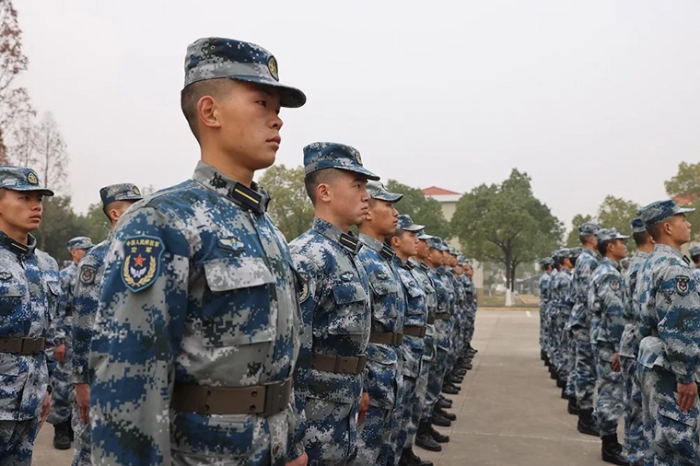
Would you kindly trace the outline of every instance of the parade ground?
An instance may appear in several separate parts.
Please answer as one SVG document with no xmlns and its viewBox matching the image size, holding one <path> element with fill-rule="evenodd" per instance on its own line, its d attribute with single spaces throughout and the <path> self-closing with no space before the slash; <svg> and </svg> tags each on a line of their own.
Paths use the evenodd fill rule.
<svg viewBox="0 0 700 466">
<path fill-rule="evenodd" d="M 460 395 L 450 397 L 455 401 L 452 410 L 458 417 L 451 428 L 438 428 L 441 432 L 450 435 L 451 440 L 440 453 L 432 453 L 416 448 L 415 452 L 424 459 L 429 459 L 437 466 L 585 466 L 606 464 L 600 460 L 600 441 L 596 438 L 579 434 L 576 429 L 576 417 L 566 414 L 566 400 L 560 399 L 560 393 L 539 358 L 538 334 L 539 318 L 537 310 L 494 310 L 480 309 L 477 313 L 477 328 L 473 345 L 479 351 L 474 360 L 474 368 L 465 378 Z M 52 426 L 46 424 L 39 435 L 33 464 L 37 466 L 67 466 L 71 464 L 72 451 L 60 452 L 51 447 Z"/>
</svg>

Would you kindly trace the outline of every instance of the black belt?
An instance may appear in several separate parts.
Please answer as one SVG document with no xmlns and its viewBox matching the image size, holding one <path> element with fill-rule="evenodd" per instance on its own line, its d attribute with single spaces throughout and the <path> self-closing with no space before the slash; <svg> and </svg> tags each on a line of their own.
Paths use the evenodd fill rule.
<svg viewBox="0 0 700 466">
<path fill-rule="evenodd" d="M 0 353 L 10 353 L 24 355 L 32 355 L 42 353 L 45 347 L 45 338 L 41 337 L 36 338 L 0 338 Z"/>
<path fill-rule="evenodd" d="M 175 384 L 170 406 L 174 410 L 186 412 L 194 412 L 205 415 L 252 414 L 268 417 L 286 410 L 290 401 L 292 385 L 291 377 L 282 382 L 270 383 L 256 386 L 232 388 L 228 387 L 217 387 L 189 384 Z"/>
<path fill-rule="evenodd" d="M 436 320 L 449 320 L 451 319 L 451 315 L 448 311 L 447 313 L 437 313 L 435 317 Z"/>
<path fill-rule="evenodd" d="M 412 336 L 422 338 L 425 336 L 426 332 L 426 327 L 422 326 L 405 326 L 403 329 L 403 334 Z"/>
<path fill-rule="evenodd" d="M 332 372 L 344 374 L 361 374 L 363 371 L 366 364 L 366 355 L 361 355 L 358 357 L 344 357 L 314 353 L 312 357 L 312 368 L 319 371 L 328 372 Z"/>
<path fill-rule="evenodd" d="M 427 323 L 429 325 L 430 325 L 434 324 L 435 320 L 435 316 L 428 316 Z"/>
<path fill-rule="evenodd" d="M 372 343 L 389 345 L 396 346 L 400 345 L 403 341 L 403 333 L 377 332 L 371 332 L 369 341 Z"/>
</svg>

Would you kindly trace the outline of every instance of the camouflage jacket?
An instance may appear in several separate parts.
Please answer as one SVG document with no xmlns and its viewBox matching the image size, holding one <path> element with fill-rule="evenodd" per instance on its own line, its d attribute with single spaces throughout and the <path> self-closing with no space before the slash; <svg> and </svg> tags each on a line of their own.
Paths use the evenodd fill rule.
<svg viewBox="0 0 700 466">
<path fill-rule="evenodd" d="M 0 338 L 46 338 L 46 345 L 44 351 L 37 354 L 24 355 L 11 353 L 0 353 L 0 421 L 23 421 L 39 416 L 49 381 L 50 373 L 55 365 L 53 358 L 53 338 L 50 334 L 52 322 L 56 318 L 61 294 L 60 282 L 57 263 L 52 257 L 36 248 L 36 240 L 30 235 L 30 245 L 25 245 L 13 240 L 0 231 Z"/>
<path fill-rule="evenodd" d="M 406 299 L 406 307 L 404 319 L 404 327 L 426 327 L 428 314 L 427 305 L 427 296 L 412 272 L 414 265 L 410 262 L 405 262 L 396 256 L 395 262 L 404 292 Z M 403 374 L 413 377 L 418 377 L 420 370 L 420 362 L 421 354 L 425 347 L 424 338 L 404 334 L 402 348 L 404 353 L 403 362 Z"/>
<path fill-rule="evenodd" d="M 630 264 L 625 280 L 625 285 L 627 293 L 629 305 L 624 309 L 627 311 L 624 316 L 625 320 L 625 328 L 621 337 L 620 350 L 620 356 L 636 359 L 639 351 L 639 335 L 638 330 L 640 318 L 640 311 L 638 297 L 636 291 L 638 283 L 639 273 L 649 255 L 647 252 L 637 251 Z"/>
<path fill-rule="evenodd" d="M 434 323 L 438 305 L 437 299 L 437 293 L 432 281 L 428 274 L 430 268 L 425 264 L 413 258 L 408 261 L 414 266 L 411 270 L 412 275 L 417 281 L 421 288 L 426 294 L 426 307 L 427 311 L 426 328 L 426 339 L 432 347 L 432 342 L 435 336 L 435 327 Z"/>
<path fill-rule="evenodd" d="M 77 280 L 73 292 L 73 301 L 72 306 L 75 313 L 72 332 L 73 350 L 71 361 L 72 369 L 72 383 L 90 383 L 90 376 L 88 368 L 88 364 L 91 340 L 94 334 L 94 327 L 99 303 L 101 287 L 104 271 L 105 257 L 109 249 L 110 239 L 101 242 L 88 251 L 78 265 L 77 270 Z"/>
<path fill-rule="evenodd" d="M 573 306 L 568 327 L 581 327 L 585 329 L 590 329 L 590 305 L 587 303 L 589 282 L 594 270 L 599 265 L 599 260 L 596 254 L 591 250 L 584 248 L 576 262 L 572 277 L 572 298 Z"/>
<path fill-rule="evenodd" d="M 546 309 L 549 303 L 550 299 L 550 292 L 549 283 L 551 279 L 550 273 L 544 272 L 540 277 L 538 282 L 539 286 L 540 296 L 540 305 L 541 309 Z"/>
<path fill-rule="evenodd" d="M 63 269 L 59 271 L 60 282 L 62 293 L 59 302 L 58 314 L 55 322 L 55 342 L 56 346 L 64 344 L 68 347 L 72 347 L 72 326 L 74 311 L 72 297 L 77 275 L 77 264 L 71 261 L 71 264 Z"/>
<path fill-rule="evenodd" d="M 663 244 L 657 244 L 639 273 L 636 293 L 640 304 L 640 326 L 639 330 L 641 338 L 638 362 L 648 368 L 659 366 L 676 375 L 678 383 L 691 383 L 700 367 L 700 296 L 698 286 L 691 276 L 691 269 L 680 251 Z"/>
<path fill-rule="evenodd" d="M 317 371 L 311 367 L 313 353 L 345 357 L 357 357 L 366 354 L 371 326 L 370 291 L 367 275 L 356 256 L 362 245 L 357 238 L 340 230 L 326 221 L 316 218 L 311 228 L 289 244 L 297 268 L 303 278 L 304 287 L 300 298 L 304 331 L 299 360 L 295 372 L 295 391 L 298 410 L 304 409 L 308 397 L 339 403 L 352 404 L 358 401 L 362 392 L 362 375 Z"/>
<path fill-rule="evenodd" d="M 170 408 L 175 384 L 231 388 L 278 384 L 290 378 L 298 354 L 300 325 L 297 279 L 286 241 L 265 211 L 268 198 L 254 183 L 250 189 L 200 161 L 191 180 L 158 192 L 132 205 L 117 223 L 107 256 L 90 360 L 90 369 L 94 371 L 91 392 L 92 451 L 94 464 L 180 464 L 285 465 L 290 440 L 299 436 L 297 429 L 302 418 L 290 402 L 286 410 L 269 416 L 241 414 L 208 415 Z M 299 444 L 292 453 L 301 453 Z"/>
<path fill-rule="evenodd" d="M 592 343 L 603 342 L 613 345 L 615 353 L 619 353 L 619 349 L 622 333 L 624 329 L 624 313 L 628 312 L 629 304 L 623 278 L 620 269 L 619 264 L 608 258 L 603 258 L 591 277 L 589 284 L 587 301 L 592 311 L 591 324 L 591 339 Z"/>
<path fill-rule="evenodd" d="M 554 297 L 553 301 L 555 306 L 568 317 L 572 308 L 573 304 L 571 301 L 571 290 L 572 276 L 571 271 L 563 267 L 562 270 L 556 274 L 555 278 L 552 281 L 552 294 Z"/>
</svg>

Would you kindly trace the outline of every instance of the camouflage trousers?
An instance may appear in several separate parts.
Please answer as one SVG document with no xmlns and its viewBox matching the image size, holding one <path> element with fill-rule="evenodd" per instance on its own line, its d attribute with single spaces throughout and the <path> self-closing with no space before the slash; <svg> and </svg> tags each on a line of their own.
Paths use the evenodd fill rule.
<svg viewBox="0 0 700 466">
<path fill-rule="evenodd" d="M 411 448 L 414 443 L 416 433 L 423 415 L 427 399 L 427 391 L 428 383 L 431 367 L 430 363 L 423 360 L 421 364 L 419 377 L 416 384 L 416 390 L 413 398 L 406 407 L 407 412 L 406 416 L 408 420 L 404 428 L 407 432 L 403 448 Z"/>
<path fill-rule="evenodd" d="M 353 404 L 339 403 L 312 398 L 307 398 L 305 410 L 307 424 L 304 439 L 304 445 L 308 458 L 308 466 L 344 466 L 350 464 L 357 454 L 357 420 L 359 409 L 359 400 Z"/>
<path fill-rule="evenodd" d="M 555 326 L 555 336 L 556 340 L 555 345 L 555 351 L 556 355 L 555 360 L 555 367 L 560 377 L 564 379 L 568 378 L 569 354 L 569 333 L 566 329 L 566 322 L 568 322 L 569 316 L 565 311 L 560 309 L 557 314 Z"/>
<path fill-rule="evenodd" d="M 567 367 L 566 365 L 567 382 L 565 390 L 565 394 L 570 397 L 575 395 L 575 388 L 576 376 L 575 365 L 577 350 L 577 342 L 570 330 L 565 330 L 568 334 L 568 340 Z"/>
<path fill-rule="evenodd" d="M 394 410 L 378 406 L 370 405 L 364 420 L 358 431 L 357 454 L 356 458 L 348 464 L 355 466 L 365 466 L 370 465 L 387 466 L 390 455 L 396 440 L 396 429 L 397 425 Z"/>
<path fill-rule="evenodd" d="M 57 363 L 51 379 L 51 383 L 53 390 L 51 396 L 51 409 L 46 422 L 55 425 L 71 421 L 72 401 L 74 387 L 71 378 L 71 372 L 70 351 L 69 349 L 63 362 Z"/>
<path fill-rule="evenodd" d="M 415 430 L 410 432 L 415 401 L 418 379 L 404 372 L 403 381 L 398 399 L 397 408 L 397 421 L 394 427 L 395 434 L 393 442 L 386 445 L 386 449 L 387 465 L 392 466 L 397 465 L 401 457 L 403 448 L 409 437 L 415 435 Z"/>
<path fill-rule="evenodd" d="M 422 420 L 426 421 L 430 419 L 433 410 L 438 400 L 442 390 L 442 383 L 445 375 L 447 356 L 447 351 L 442 348 L 438 347 L 435 356 L 433 363 L 431 365 L 426 394 L 426 405 L 423 413 Z"/>
<path fill-rule="evenodd" d="M 629 462 L 637 462 L 643 460 L 645 448 L 643 428 L 642 403 L 642 397 L 641 388 L 636 374 L 637 368 L 637 363 L 636 358 L 621 357 L 621 362 L 623 377 L 623 385 L 625 416 L 625 443 Z"/>
<path fill-rule="evenodd" d="M 572 330 L 576 341 L 576 357 L 574 369 L 575 375 L 575 392 L 579 408 L 584 410 L 593 408 L 593 398 L 596 382 L 596 368 L 589 328 L 576 327 Z"/>
<path fill-rule="evenodd" d="M 425 384 L 425 389 L 424 400 L 421 409 L 420 420 L 426 420 L 431 417 L 433 408 L 437 402 L 441 390 L 440 386 L 438 392 L 431 391 L 429 388 L 430 380 L 436 376 L 437 365 L 437 350 L 434 339 L 426 336 L 425 341 L 425 348 L 422 359 L 422 372 L 424 369 L 427 374 L 424 382 Z"/>
<path fill-rule="evenodd" d="M 542 352 L 546 349 L 546 341 L 545 337 L 546 331 L 546 304 L 541 304 L 539 310 L 539 318 L 540 322 L 539 341 Z"/>
<path fill-rule="evenodd" d="M 619 421 L 624 412 L 623 395 L 623 389 L 622 372 L 613 372 L 612 363 L 615 350 L 612 344 L 605 342 L 598 342 L 594 346 L 594 351 L 596 363 L 597 385 L 597 396 L 595 406 L 594 416 L 597 422 L 601 437 L 616 434 Z"/>
<path fill-rule="evenodd" d="M 470 308 L 468 311 L 467 316 L 465 332 L 465 343 L 467 347 L 471 347 L 471 341 L 472 341 L 475 329 L 475 308 Z"/>
<path fill-rule="evenodd" d="M 697 466 L 700 462 L 700 441 L 697 430 L 700 413 L 699 404 L 697 399 L 693 408 L 687 413 L 681 411 L 677 403 L 677 383 L 675 375 L 660 367 L 648 368 L 638 363 L 637 372 L 642 392 L 643 425 L 646 444 L 648 448 L 645 453 L 645 465 L 676 466 Z"/>
<path fill-rule="evenodd" d="M 38 432 L 39 422 L 38 418 L 21 421 L 0 421 L 0 465 L 5 466 L 31 466 L 32 461 L 33 445 Z"/>
<path fill-rule="evenodd" d="M 73 396 L 71 423 L 74 434 L 74 454 L 72 466 L 91 466 L 91 446 L 90 427 L 82 422 L 77 403 Z"/>
</svg>

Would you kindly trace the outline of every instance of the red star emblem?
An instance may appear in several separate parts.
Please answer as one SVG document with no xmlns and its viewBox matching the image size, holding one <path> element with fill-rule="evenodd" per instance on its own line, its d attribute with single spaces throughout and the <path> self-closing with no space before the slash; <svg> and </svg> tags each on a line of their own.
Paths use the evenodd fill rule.
<svg viewBox="0 0 700 466">
<path fill-rule="evenodd" d="M 145 260 L 141 255 L 140 253 L 134 260 L 135 264 L 139 267 L 142 267 Z"/>
</svg>

